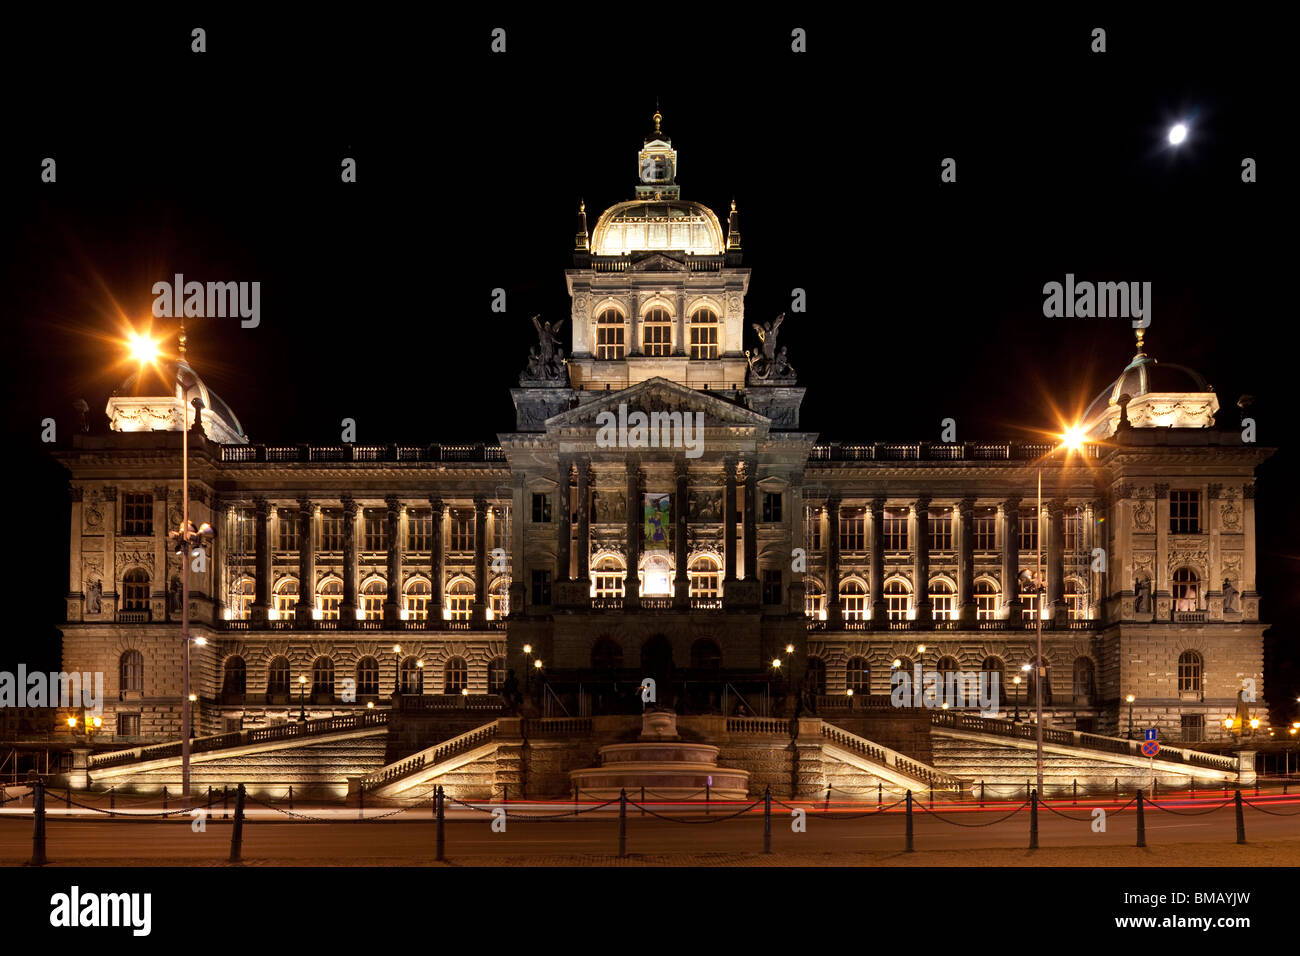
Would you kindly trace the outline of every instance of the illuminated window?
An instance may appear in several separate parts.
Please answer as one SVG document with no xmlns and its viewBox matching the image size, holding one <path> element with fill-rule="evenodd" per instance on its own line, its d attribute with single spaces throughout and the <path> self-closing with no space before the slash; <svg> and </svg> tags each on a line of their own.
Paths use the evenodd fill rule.
<svg viewBox="0 0 1300 956">
<path fill-rule="evenodd" d="M 1199 610 L 1199 579 L 1195 571 L 1185 566 L 1174 571 L 1172 586 L 1172 596 L 1175 603 L 1174 610 L 1181 612 L 1193 612 Z"/>
<path fill-rule="evenodd" d="M 121 497 L 122 503 L 122 535 L 127 536 L 150 536 L 153 532 L 153 498 L 152 494 L 134 493 L 123 493 Z"/>
<path fill-rule="evenodd" d="M 995 508 L 977 508 L 973 516 L 974 550 L 991 551 L 996 549 L 996 535 L 997 513 Z"/>
<path fill-rule="evenodd" d="M 417 578 L 410 581 L 407 585 L 405 595 L 405 604 L 408 620 L 417 621 L 427 620 L 429 616 L 429 605 L 431 594 L 431 587 L 428 581 L 422 578 Z"/>
<path fill-rule="evenodd" d="M 974 585 L 974 595 L 976 606 L 976 620 L 994 620 L 996 616 L 998 595 L 998 589 L 990 582 L 986 580 L 981 580 Z"/>
<path fill-rule="evenodd" d="M 268 676 L 267 693 L 269 697 L 287 698 L 290 691 L 290 666 L 287 657 L 279 656 L 271 661 L 268 667 Z"/>
<path fill-rule="evenodd" d="M 357 692 L 358 696 L 377 696 L 379 692 L 379 665 L 377 659 L 369 655 L 360 659 L 357 664 L 356 671 Z"/>
<path fill-rule="evenodd" d="M 251 608 L 255 595 L 255 582 L 253 578 L 244 576 L 236 580 L 231 590 L 231 617 L 235 620 L 249 620 L 251 613 Z"/>
<path fill-rule="evenodd" d="M 321 509 L 321 516 L 320 550 L 326 552 L 338 552 L 342 550 L 344 516 L 341 510 L 335 509 Z"/>
<path fill-rule="evenodd" d="M 506 506 L 497 506 L 489 509 L 492 527 L 492 549 L 499 549 L 505 552 L 508 560 L 510 549 L 510 508 Z"/>
<path fill-rule="evenodd" d="M 277 513 L 278 541 L 278 550 L 284 552 L 296 552 L 298 548 L 298 512 L 287 509 L 279 509 Z"/>
<path fill-rule="evenodd" d="M 276 588 L 274 597 L 277 616 L 279 620 L 289 620 L 294 617 L 299 597 L 299 584 L 296 578 L 285 578 L 280 581 Z"/>
<path fill-rule="evenodd" d="M 383 606 L 386 600 L 387 590 L 386 582 L 381 578 L 373 578 L 365 584 L 362 590 L 362 620 L 382 620 L 383 614 Z"/>
<path fill-rule="evenodd" d="M 599 314 L 596 325 L 596 359 L 624 359 L 626 350 L 625 335 L 626 324 L 623 317 L 616 309 L 606 309 Z"/>
<path fill-rule="evenodd" d="M 909 606 L 909 591 L 904 583 L 896 579 L 888 584 L 884 590 L 887 614 L 889 620 L 906 620 Z"/>
<path fill-rule="evenodd" d="M 817 582 L 806 579 L 807 583 L 805 589 L 805 615 L 813 620 L 824 620 L 825 598 L 825 593 L 822 587 Z"/>
<path fill-rule="evenodd" d="M 865 549 L 865 515 L 860 512 L 855 513 L 841 513 L 839 524 L 840 547 L 841 551 L 861 551 Z"/>
<path fill-rule="evenodd" d="M 641 574 L 641 583 L 640 594 L 650 596 L 656 595 L 663 596 L 671 594 L 671 577 L 669 561 L 657 554 L 652 554 L 646 558 L 644 568 Z"/>
<path fill-rule="evenodd" d="M 400 693 L 410 695 L 423 693 L 423 669 L 414 657 L 407 657 L 401 661 L 399 681 Z"/>
<path fill-rule="evenodd" d="M 459 577 L 451 582 L 447 590 L 447 605 L 449 620 L 468 621 L 471 617 L 474 594 L 474 583 L 467 578 Z"/>
<path fill-rule="evenodd" d="M 939 512 L 930 511 L 928 518 L 929 548 L 935 551 L 949 551 L 953 549 L 953 528 L 952 513 L 949 508 Z"/>
<path fill-rule="evenodd" d="M 1038 608 L 1040 595 L 1036 584 L 1024 577 L 1021 581 L 1022 620 L 1033 620 Z M 1022 571 L 1022 574 L 1029 575 L 1028 571 Z"/>
<path fill-rule="evenodd" d="M 622 566 L 622 562 L 612 556 L 607 555 L 599 559 L 592 574 L 593 580 L 593 596 L 600 598 L 608 598 L 623 597 L 625 592 L 625 570 Z"/>
<path fill-rule="evenodd" d="M 883 512 L 883 529 L 885 545 L 885 549 L 897 551 L 907 550 L 909 546 L 908 529 L 909 517 L 907 511 L 899 509 L 888 509 Z"/>
<path fill-rule="evenodd" d="M 1072 579 L 1065 582 L 1064 595 L 1067 611 L 1068 620 L 1079 620 L 1084 619 L 1086 610 L 1085 596 L 1078 582 Z"/>
<path fill-rule="evenodd" d="M 840 600 L 845 620 L 866 620 L 866 611 L 867 591 L 862 582 L 856 579 L 850 578 L 841 583 Z"/>
<path fill-rule="evenodd" d="M 129 571 L 123 576 L 122 593 L 122 609 L 130 611 L 148 610 L 150 606 L 149 602 L 150 594 L 150 576 L 144 569 L 137 568 Z"/>
<path fill-rule="evenodd" d="M 695 359 L 717 359 L 719 355 L 719 324 L 717 314 L 708 308 L 700 308 L 691 316 L 690 329 L 690 358 Z"/>
<path fill-rule="evenodd" d="M 473 551 L 475 547 L 475 516 L 473 512 L 453 512 L 451 526 L 450 547 L 453 552 L 466 552 Z"/>
<path fill-rule="evenodd" d="M 1194 490 L 1175 490 L 1170 492 L 1170 532 L 1175 533 L 1194 534 L 1199 533 L 1199 492 Z"/>
<path fill-rule="evenodd" d="M 855 695 L 864 694 L 870 694 L 870 666 L 866 659 L 861 657 L 853 657 L 848 660 L 846 671 L 847 688 L 853 691 Z"/>
<path fill-rule="evenodd" d="M 124 692 L 143 693 L 143 673 L 144 669 L 142 652 L 136 650 L 128 650 L 120 656 L 120 690 Z"/>
<path fill-rule="evenodd" d="M 246 509 L 239 509 L 234 512 L 234 526 L 231 544 L 231 552 L 235 554 L 249 554 L 255 552 L 256 528 L 256 521 L 253 511 Z"/>
<path fill-rule="evenodd" d="M 1074 512 L 1065 514 L 1063 518 L 1063 550 L 1068 553 L 1083 549 L 1085 543 L 1083 534 L 1084 524 L 1084 515 L 1080 509 L 1076 509 Z"/>
<path fill-rule="evenodd" d="M 431 551 L 433 518 L 431 510 L 425 509 L 412 509 L 407 515 L 407 551 L 412 552 L 427 552 Z"/>
<path fill-rule="evenodd" d="M 363 546 L 364 550 L 372 552 L 383 551 L 387 550 L 386 512 L 381 509 L 367 509 L 364 513 L 363 525 L 364 529 Z"/>
<path fill-rule="evenodd" d="M 340 580 L 333 578 L 322 583 L 318 592 L 321 614 L 321 618 L 325 620 L 338 620 L 340 616 L 340 609 L 343 588 Z"/>
<path fill-rule="evenodd" d="M 823 546 L 822 541 L 822 513 L 821 509 L 814 509 L 809 516 L 808 525 L 810 534 L 809 549 L 812 551 L 821 551 Z"/>
<path fill-rule="evenodd" d="M 509 616 L 509 579 L 505 577 L 500 577 L 489 587 L 489 602 L 490 620 L 501 620 Z"/>
<path fill-rule="evenodd" d="M 444 694 L 458 694 L 467 687 L 467 665 L 465 659 L 458 657 L 452 657 L 445 662 L 444 669 Z"/>
<path fill-rule="evenodd" d="M 488 665 L 487 675 L 488 683 L 488 693 L 493 694 L 501 692 L 505 683 L 507 670 L 505 658 L 498 657 L 491 660 Z"/>
<path fill-rule="evenodd" d="M 643 353 L 648 356 L 667 356 L 671 354 L 672 339 L 671 334 L 672 328 L 671 317 L 665 308 L 656 306 L 650 309 L 643 318 Z"/>
<path fill-rule="evenodd" d="M 1038 528 L 1039 522 L 1037 517 L 1032 510 L 1027 512 L 1021 511 L 1018 516 L 1019 540 L 1019 549 L 1022 553 L 1036 550 L 1038 541 Z"/>
<path fill-rule="evenodd" d="M 333 659 L 322 656 L 313 661 L 312 672 L 312 700 L 328 700 L 333 697 L 334 689 L 334 676 L 335 672 Z"/>
<path fill-rule="evenodd" d="M 948 583 L 940 579 L 936 579 L 931 582 L 929 595 L 931 603 L 933 620 L 954 620 L 956 615 L 954 609 L 954 594 L 952 586 Z"/>
</svg>

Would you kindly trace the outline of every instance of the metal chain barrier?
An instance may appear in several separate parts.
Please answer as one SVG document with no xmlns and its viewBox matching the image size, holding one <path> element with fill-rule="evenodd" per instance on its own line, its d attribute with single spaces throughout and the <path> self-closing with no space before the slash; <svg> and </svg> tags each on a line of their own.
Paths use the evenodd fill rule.
<svg viewBox="0 0 1300 956">
<path fill-rule="evenodd" d="M 1286 817 L 1300 815 L 1300 811 L 1289 813 L 1283 813 L 1276 811 L 1267 809 L 1261 806 L 1257 806 L 1249 801 L 1243 798 L 1243 803 L 1251 808 L 1267 814 Z"/>
<path fill-rule="evenodd" d="M 1009 819 L 1030 805 L 1028 800 L 1019 807 L 997 820 L 981 823 L 962 823 L 958 821 L 945 819 L 937 812 L 925 806 L 918 801 L 914 801 L 914 805 L 924 812 L 929 814 L 946 823 L 969 828 L 979 828 L 996 825 Z"/>
<path fill-rule="evenodd" d="M 577 817 L 609 806 L 619 801 L 615 799 L 580 810 L 572 810 L 545 816 L 530 815 L 507 811 L 507 819 L 513 822 L 577 822 Z M 457 799 L 444 792 L 444 799 L 469 809 L 488 814 L 502 807 L 488 808 L 480 807 Z"/>
<path fill-rule="evenodd" d="M 144 818 L 159 817 L 163 818 L 190 813 L 197 809 L 204 809 L 213 806 L 218 800 L 214 797 L 211 801 L 175 810 L 161 811 L 155 813 L 143 812 L 123 813 L 119 810 L 111 810 L 84 804 L 71 800 L 67 801 L 68 805 L 108 816 L 120 816 L 126 818 Z"/>
<path fill-rule="evenodd" d="M 1180 811 L 1161 806 L 1153 800 L 1146 800 L 1144 805 L 1149 806 L 1173 815 L 1188 816 L 1196 816 L 1203 815 L 1217 811 L 1231 805 L 1233 801 L 1229 800 L 1217 806 L 1207 809 L 1195 811 Z"/>
<path fill-rule="evenodd" d="M 871 810 L 858 813 L 845 813 L 837 812 L 833 814 L 825 810 L 821 810 L 819 819 L 825 819 L 833 822 L 855 820 L 886 812 L 906 802 L 906 795 L 891 804 L 873 808 Z M 773 797 L 773 803 L 792 811 L 799 809 Z"/>
<path fill-rule="evenodd" d="M 671 822 L 689 824 L 709 824 L 734 819 L 751 811 L 762 804 L 764 800 L 760 799 L 734 813 L 722 816 L 711 816 L 694 819 L 683 819 L 671 817 L 658 813 L 628 799 L 628 806 L 634 806 L 642 810 L 651 816 Z"/>
</svg>

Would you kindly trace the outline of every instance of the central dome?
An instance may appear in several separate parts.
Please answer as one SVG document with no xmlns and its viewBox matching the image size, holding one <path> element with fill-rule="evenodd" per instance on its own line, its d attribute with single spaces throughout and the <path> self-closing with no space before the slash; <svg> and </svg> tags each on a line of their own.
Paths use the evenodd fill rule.
<svg viewBox="0 0 1300 956">
<path fill-rule="evenodd" d="M 596 224 L 591 244 L 591 252 L 596 255 L 618 256 L 641 251 L 680 251 L 696 255 L 717 255 L 724 252 L 724 237 L 718 218 L 710 209 L 699 203 L 678 199 L 638 199 L 617 204 L 606 210 Z"/>
</svg>

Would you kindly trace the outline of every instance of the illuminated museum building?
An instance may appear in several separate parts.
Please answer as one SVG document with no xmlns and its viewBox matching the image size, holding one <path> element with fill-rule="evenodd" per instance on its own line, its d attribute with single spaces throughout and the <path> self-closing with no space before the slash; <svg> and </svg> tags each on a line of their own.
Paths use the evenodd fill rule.
<svg viewBox="0 0 1300 956">
<path fill-rule="evenodd" d="M 639 155 L 636 197 L 606 209 L 591 231 L 580 212 L 565 324 L 545 322 L 514 396 L 518 421 L 491 446 L 407 445 L 272 446 L 253 443 L 231 411 L 199 382 L 185 396 L 202 400 L 198 416 L 179 396 L 111 397 L 108 434 L 82 435 L 59 457 L 71 475 L 71 548 L 63 668 L 106 673 L 105 734 L 119 741 L 177 737 L 181 718 L 180 563 L 166 535 L 181 524 L 180 425 L 190 421 L 191 520 L 214 526 L 206 569 L 192 574 L 193 680 L 199 736 L 448 695 L 484 704 L 513 670 L 531 705 L 550 715 L 640 711 L 639 680 L 654 675 L 660 699 L 690 714 L 749 707 L 789 715 L 800 687 L 810 708 L 888 692 L 892 668 L 1001 672 L 1008 716 L 1017 672 L 1034 658 L 1036 614 L 1043 618 L 1044 707 L 1050 726 L 1123 734 L 1132 694 L 1137 722 L 1183 740 L 1220 739 L 1244 682 L 1254 680 L 1252 712 L 1265 715 L 1253 473 L 1269 453 L 1214 425 L 1219 400 L 1198 375 L 1139 354 L 1087 412 L 1083 447 L 1011 442 L 820 444 L 799 418 L 803 388 L 776 342 L 779 324 L 745 317 L 748 282 L 734 202 L 724 226 L 709 208 L 680 196 L 674 149 L 657 122 Z M 704 418 L 700 450 L 598 441 L 603 411 Z M 1045 590 L 1018 583 L 1035 568 L 1040 525 Z M 1036 671 L 1027 670 L 1021 708 L 1036 700 Z M 1034 513 L 1041 469 L 1043 514 Z"/>
</svg>

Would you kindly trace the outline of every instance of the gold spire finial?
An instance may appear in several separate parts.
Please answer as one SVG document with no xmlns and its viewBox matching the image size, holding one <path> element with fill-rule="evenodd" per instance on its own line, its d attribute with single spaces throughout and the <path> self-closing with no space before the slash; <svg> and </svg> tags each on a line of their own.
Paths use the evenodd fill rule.
<svg viewBox="0 0 1300 956">
<path fill-rule="evenodd" d="M 186 349 L 187 337 L 184 323 L 182 318 L 178 334 L 178 349 L 180 357 L 184 361 L 186 353 Z"/>
<path fill-rule="evenodd" d="M 580 213 L 585 214 L 585 199 L 580 201 Z"/>
<path fill-rule="evenodd" d="M 732 213 L 736 213 L 736 202 L 733 197 L 730 204 L 730 210 Z"/>
<path fill-rule="evenodd" d="M 1135 330 L 1137 345 L 1137 350 L 1139 354 L 1143 354 L 1144 350 L 1144 335 L 1145 329 L 1140 327 Z"/>
<path fill-rule="evenodd" d="M 657 107 L 653 116 L 653 120 L 655 125 L 654 132 L 656 134 L 660 134 L 661 130 L 660 126 L 662 118 L 662 115 Z"/>
</svg>

